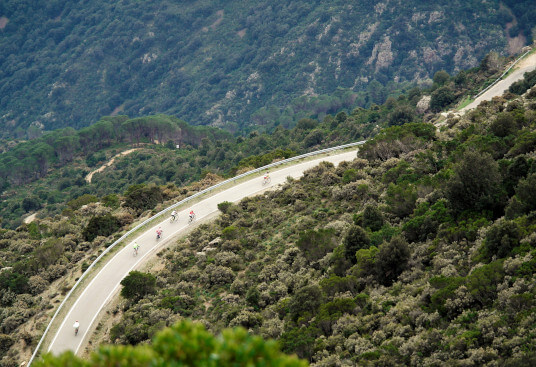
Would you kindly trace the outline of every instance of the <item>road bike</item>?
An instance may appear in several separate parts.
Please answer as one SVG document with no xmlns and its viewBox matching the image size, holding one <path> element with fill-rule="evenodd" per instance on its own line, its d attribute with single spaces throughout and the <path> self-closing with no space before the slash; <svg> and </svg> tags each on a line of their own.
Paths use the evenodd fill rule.
<svg viewBox="0 0 536 367">
<path fill-rule="evenodd" d="M 178 214 L 174 216 L 171 216 L 170 221 L 170 223 L 172 223 L 178 220 Z"/>
<path fill-rule="evenodd" d="M 195 214 L 191 214 L 189 215 L 188 224 L 190 224 L 195 221 L 196 217 L 196 215 Z"/>
<path fill-rule="evenodd" d="M 136 247 L 135 247 L 133 252 L 133 256 L 136 257 L 138 254 L 138 249 L 140 248 Z"/>
<path fill-rule="evenodd" d="M 263 186 L 267 185 L 271 183 L 271 177 L 269 176 L 265 177 L 264 176 L 262 184 Z"/>
</svg>

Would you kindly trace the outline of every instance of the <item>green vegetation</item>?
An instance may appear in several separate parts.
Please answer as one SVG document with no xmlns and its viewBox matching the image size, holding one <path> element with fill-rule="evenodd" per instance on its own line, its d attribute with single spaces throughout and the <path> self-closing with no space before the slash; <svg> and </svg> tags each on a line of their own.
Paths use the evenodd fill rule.
<svg viewBox="0 0 536 367">
<path fill-rule="evenodd" d="M 127 346 L 103 346 L 96 352 L 92 353 L 87 361 L 74 356 L 72 352 L 66 352 L 59 356 L 46 355 L 34 365 L 43 367 L 50 366 L 76 366 L 80 367 L 101 366 L 132 367 L 198 366 L 203 367 L 257 366 L 276 367 L 306 367 L 307 363 L 293 356 L 282 354 L 274 341 L 264 341 L 261 337 L 249 335 L 245 329 L 239 328 L 224 330 L 219 336 L 215 336 L 208 332 L 202 324 L 186 321 L 182 321 L 158 333 L 155 337 L 151 345 Z"/>
<path fill-rule="evenodd" d="M 512 149 L 536 129 L 535 121 L 529 118 L 536 106 L 529 96 L 509 100 L 497 99 L 460 118 L 447 118 L 448 131 L 438 132 L 434 126 L 426 123 L 409 123 L 384 129 L 360 149 L 358 157 L 337 167 L 324 163 L 307 171 L 302 179 L 286 183 L 281 189 L 243 200 L 237 204 L 221 203 L 222 214 L 215 222 L 200 226 L 162 255 L 166 266 L 153 274 L 163 281 L 155 293 L 142 299 L 162 311 L 161 318 L 150 320 L 141 316 L 148 312 L 130 301 L 125 304 L 121 321 L 113 327 L 126 332 L 113 334 L 113 343 L 130 344 L 135 330 L 152 330 L 169 318 L 183 315 L 206 322 L 216 331 L 238 325 L 247 327 L 251 333 L 279 340 L 283 351 L 296 354 L 318 366 L 330 365 L 336 361 L 349 365 L 453 365 L 463 361 L 483 365 L 489 362 L 510 365 L 531 360 L 534 341 L 536 252 L 533 183 L 536 166 L 530 152 Z M 513 115 L 517 129 L 498 128 L 505 113 Z M 140 334 L 136 344 L 148 340 Z M 129 320 L 143 320 L 135 325 Z"/>
<path fill-rule="evenodd" d="M 505 25 L 516 17 L 516 25 L 509 29 L 510 36 L 522 35 L 531 43 L 535 14 L 532 0 L 427 2 L 413 0 L 402 3 L 377 4 L 372 2 L 353 4 L 341 0 L 312 2 L 303 0 L 269 1 L 191 1 L 178 4 L 169 0 L 154 2 L 129 0 L 111 3 L 103 0 L 88 2 L 58 0 L 41 3 L 4 0 L 0 5 L 1 32 L 0 47 L 0 136 L 33 139 L 45 131 L 68 127 L 81 128 L 90 124 L 102 116 L 120 113 L 138 117 L 162 113 L 176 116 L 196 124 L 225 126 L 230 131 L 272 128 L 278 124 L 289 128 L 302 118 L 313 117 L 321 121 L 326 114 L 384 103 L 388 97 L 416 82 L 428 81 L 443 69 L 449 73 L 478 66 L 478 61 L 491 51 L 507 53 Z M 446 79 L 444 70 L 433 80 L 438 86 Z M 450 93 L 442 93 L 438 106 L 450 101 Z"/>
<path fill-rule="evenodd" d="M 291 130 L 278 125 L 271 134 L 258 132 L 236 137 L 215 128 L 193 128 L 175 118 L 161 115 L 131 119 L 125 116 L 107 118 L 85 129 L 55 131 L 35 141 L 50 155 L 49 168 L 39 177 L 28 176 L 18 185 L 8 169 L 4 170 L 3 228 L 0 232 L 0 340 L 9 347 L 0 348 L 2 365 L 12 366 L 38 342 L 29 325 L 45 325 L 52 309 L 96 256 L 137 221 L 228 176 L 290 155 L 373 136 L 360 150 L 356 158 L 337 167 L 325 162 L 305 172 L 302 180 L 289 180 L 278 189 L 234 203 L 220 203 L 221 214 L 215 221 L 192 228 L 188 236 L 160 253 L 160 270 L 133 273 L 124 279 L 121 304 L 112 311 L 120 320 L 109 329 L 110 343 L 142 346 L 111 347 L 103 354 L 153 358 L 151 340 L 160 330 L 185 317 L 200 321 L 216 333 L 237 325 L 248 329 L 247 338 L 277 339 L 284 353 L 294 353 L 315 365 L 446 365 L 464 362 L 475 365 L 529 363 L 534 356 L 536 291 L 535 184 L 536 93 L 517 96 L 511 93 L 487 103 L 461 117 L 448 117 L 440 131 L 430 122 L 438 117 L 418 109 L 422 96 L 440 88 L 452 88 L 457 99 L 471 88 L 442 72 L 435 75 L 434 86 L 386 100 L 384 104 L 326 115 L 323 119 L 303 118 Z M 89 184 L 84 175 L 132 145 L 139 150 L 119 159 Z M 477 70 L 462 74 L 474 81 L 484 79 L 495 60 L 490 55 Z M 25 211 L 40 210 L 35 222 L 20 225 L 9 218 Z M 7 147 L 0 159 L 22 153 L 21 143 Z M 193 345 L 192 355 L 203 358 L 199 345 Z M 190 142 L 175 147 L 181 135 Z M 72 362 L 72 356 L 64 355 L 65 364 Z M 80 141 L 103 145 L 94 148 Z M 28 154 L 29 161 L 39 156 Z"/>
</svg>

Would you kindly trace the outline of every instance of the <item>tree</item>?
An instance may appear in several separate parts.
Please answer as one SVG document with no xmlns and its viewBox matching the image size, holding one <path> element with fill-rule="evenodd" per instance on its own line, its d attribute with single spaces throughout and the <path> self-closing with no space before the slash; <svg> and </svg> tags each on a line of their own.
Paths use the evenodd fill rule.
<svg viewBox="0 0 536 367">
<path fill-rule="evenodd" d="M 520 180 L 516 189 L 516 196 L 521 203 L 525 212 L 527 213 L 536 209 L 536 191 L 534 190 L 536 183 L 536 173 L 532 173 L 525 179 Z"/>
<path fill-rule="evenodd" d="M 455 99 L 454 93 L 451 88 L 445 87 L 440 87 L 434 91 L 431 95 L 430 107 L 433 111 L 438 112 L 452 103 Z"/>
<path fill-rule="evenodd" d="M 521 234 L 520 229 L 516 222 L 507 220 L 499 220 L 493 225 L 492 225 L 486 235 L 483 247 L 483 254 L 486 259 L 491 260 L 495 255 L 499 258 L 503 258 L 509 255 L 513 249 L 519 245 L 521 238 Z"/>
<path fill-rule="evenodd" d="M 318 309 L 323 302 L 323 295 L 321 287 L 315 284 L 302 287 L 296 291 L 291 300 L 289 306 L 290 313 L 294 321 L 301 317 L 305 317 L 308 319 L 315 315 Z"/>
<path fill-rule="evenodd" d="M 356 264 L 356 252 L 361 249 L 370 247 L 370 240 L 365 230 L 359 226 L 355 225 L 350 228 L 344 240 L 345 252 L 345 256 L 352 264 Z"/>
<path fill-rule="evenodd" d="M 156 204 L 162 201 L 163 197 L 162 190 L 158 187 L 153 185 L 147 186 L 143 184 L 137 184 L 129 187 L 125 193 L 125 200 L 124 205 L 131 208 L 141 211 L 154 208 Z"/>
<path fill-rule="evenodd" d="M 389 124 L 390 126 L 397 125 L 403 125 L 412 122 L 415 118 L 415 113 L 413 109 L 408 106 L 399 106 L 388 116 Z"/>
<path fill-rule="evenodd" d="M 440 70 L 436 72 L 433 77 L 433 82 L 439 85 L 440 86 L 442 86 L 450 79 L 450 75 L 444 70 Z"/>
<path fill-rule="evenodd" d="M 34 363 L 38 367 L 65 367 L 69 366 L 82 367 L 107 366 L 126 367 L 160 367 L 171 366 L 184 367 L 191 366 L 214 367 L 251 366 L 282 367 L 306 367 L 308 363 L 293 356 L 287 356 L 281 352 L 276 342 L 272 340 L 265 341 L 261 337 L 250 335 L 244 328 L 226 329 L 217 338 L 208 332 L 202 324 L 189 321 L 182 321 L 159 332 L 155 337 L 151 345 L 124 346 L 120 345 L 102 346 L 86 360 L 77 357 L 70 351 L 57 356 L 48 353 Z"/>
<path fill-rule="evenodd" d="M 27 212 L 33 211 L 41 208 L 41 204 L 40 200 L 36 197 L 32 196 L 33 197 L 27 197 L 23 199 L 22 204 L 22 208 Z"/>
<path fill-rule="evenodd" d="M 446 191 L 446 195 L 453 209 L 460 211 L 467 210 L 472 210 L 479 212 L 486 210 L 500 211 L 504 206 L 505 199 L 501 187 L 501 178 L 498 169 L 498 164 L 495 162 L 490 154 L 468 150 L 463 154 L 458 163 L 454 168 L 454 174 L 447 183 Z"/>
<path fill-rule="evenodd" d="M 381 211 L 376 207 L 378 206 L 368 204 L 365 208 L 362 215 L 362 226 L 365 228 L 369 228 L 372 232 L 377 231 L 381 229 L 384 223 L 384 219 Z"/>
<path fill-rule="evenodd" d="M 128 299 L 139 299 L 148 294 L 151 294 L 155 292 L 156 284 L 156 278 L 152 274 L 135 271 L 131 271 L 120 283 L 123 287 L 121 291 L 122 296 Z"/>
<path fill-rule="evenodd" d="M 375 265 L 377 278 L 380 283 L 387 286 L 391 285 L 406 268 L 410 257 L 410 252 L 408 244 L 402 236 L 397 236 L 392 238 L 390 242 L 381 244 L 376 255 Z"/>
<path fill-rule="evenodd" d="M 301 250 L 305 258 L 309 261 L 317 261 L 324 257 L 328 253 L 332 251 L 336 246 L 336 239 L 333 229 L 319 229 L 318 231 L 310 230 L 301 233 L 300 237 L 296 243 L 297 247 Z"/>
<path fill-rule="evenodd" d="M 490 127 L 492 133 L 498 137 L 505 137 L 515 132 L 517 127 L 516 126 L 515 118 L 512 114 L 507 112 L 502 113 L 498 114 L 495 120 Z"/>
<path fill-rule="evenodd" d="M 90 219 L 87 226 L 82 233 L 83 237 L 88 241 L 92 241 L 94 239 L 98 236 L 108 236 L 116 232 L 121 226 L 120 220 L 108 213 L 101 216 L 97 216 Z"/>
</svg>

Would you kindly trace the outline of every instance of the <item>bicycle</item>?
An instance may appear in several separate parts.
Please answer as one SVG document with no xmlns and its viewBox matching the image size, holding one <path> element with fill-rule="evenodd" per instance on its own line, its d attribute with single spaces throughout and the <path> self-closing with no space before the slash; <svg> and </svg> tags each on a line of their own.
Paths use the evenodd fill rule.
<svg viewBox="0 0 536 367">
<path fill-rule="evenodd" d="M 263 184 L 263 186 L 267 185 L 271 183 L 271 177 L 269 176 L 267 176 L 263 178 L 262 186 Z"/>
<path fill-rule="evenodd" d="M 138 254 L 138 247 L 134 247 L 133 255 L 135 258 Z"/>
<path fill-rule="evenodd" d="M 178 221 L 178 215 L 174 216 L 171 216 L 170 221 L 170 223 L 172 223 L 176 221 L 177 219 Z"/>
<path fill-rule="evenodd" d="M 195 222 L 196 216 L 195 214 L 191 214 L 189 215 L 188 224 L 191 224 L 194 220 Z"/>
</svg>

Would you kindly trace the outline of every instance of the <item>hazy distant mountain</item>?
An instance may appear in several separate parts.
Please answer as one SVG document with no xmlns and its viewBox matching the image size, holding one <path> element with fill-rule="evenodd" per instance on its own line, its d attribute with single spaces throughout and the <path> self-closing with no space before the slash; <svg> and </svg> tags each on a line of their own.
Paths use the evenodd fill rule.
<svg viewBox="0 0 536 367">
<path fill-rule="evenodd" d="M 422 81 L 441 68 L 451 72 L 476 66 L 485 54 L 493 50 L 505 54 L 516 51 L 531 40 L 531 30 L 535 23 L 536 12 L 531 1 L 443 1 L 389 0 L 378 2 L 317 1 L 215 0 L 193 1 L 76 1 L 54 0 L 39 2 L 5 0 L 0 3 L 0 130 L 3 135 L 33 136 L 39 129 L 51 129 L 65 126 L 82 127 L 108 114 L 127 114 L 131 117 L 157 113 L 173 114 L 194 124 L 232 125 L 235 129 L 264 121 L 251 117 L 263 107 L 283 109 L 296 97 L 333 93 L 338 89 L 360 91 L 369 89 L 371 96 L 368 101 L 382 102 L 386 95 L 381 89 L 387 82 Z M 348 104 L 368 102 L 351 100 Z"/>
</svg>

